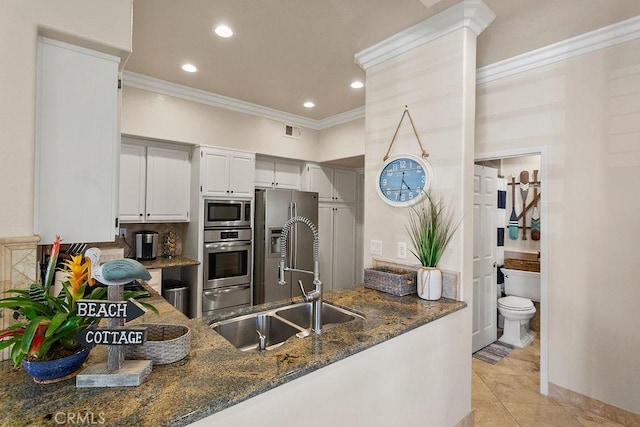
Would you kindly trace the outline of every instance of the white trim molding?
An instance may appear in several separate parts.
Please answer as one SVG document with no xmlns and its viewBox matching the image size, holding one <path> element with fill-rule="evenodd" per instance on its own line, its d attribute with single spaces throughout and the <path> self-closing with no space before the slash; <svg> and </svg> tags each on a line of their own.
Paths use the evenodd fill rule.
<svg viewBox="0 0 640 427">
<path fill-rule="evenodd" d="M 476 84 L 480 84 L 510 76 L 537 68 L 567 60 L 572 58 L 624 42 L 640 38 L 640 15 L 621 22 L 605 27 L 550 45 L 501 61 L 477 69 L 476 78 Z"/>
<path fill-rule="evenodd" d="M 205 91 L 188 87 L 125 70 L 123 74 L 123 85 L 130 87 L 165 95 L 212 106 L 282 122 L 297 125 L 315 130 L 320 130 L 353 120 L 364 117 L 364 106 L 320 120 L 313 119 L 285 112 Z"/>
<path fill-rule="evenodd" d="M 565 60 L 628 41 L 640 39 L 640 16 L 608 26 L 477 69 L 476 84 L 485 83 Z M 459 28 L 466 27 L 478 35 L 495 19 L 495 14 L 480 0 L 466 0 L 442 12 L 355 55 L 356 62 L 365 69 L 444 35 Z M 321 130 L 364 117 L 364 106 L 319 120 L 312 119 L 173 83 L 128 71 L 123 71 L 123 84 L 127 86 L 260 117 L 317 130 Z"/>
<path fill-rule="evenodd" d="M 482 0 L 465 0 L 409 28 L 386 39 L 354 55 L 355 61 L 359 66 L 365 70 L 408 51 L 462 28 L 468 28 L 478 36 L 497 16 Z"/>
</svg>

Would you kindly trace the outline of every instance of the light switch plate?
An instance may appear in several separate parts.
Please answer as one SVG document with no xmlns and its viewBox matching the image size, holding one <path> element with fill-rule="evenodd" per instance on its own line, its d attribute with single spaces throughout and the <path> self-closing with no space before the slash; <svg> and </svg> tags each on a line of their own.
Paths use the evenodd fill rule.
<svg viewBox="0 0 640 427">
<path fill-rule="evenodd" d="M 402 259 L 406 259 L 407 257 L 407 247 L 406 242 L 398 242 L 397 245 L 397 254 L 398 258 Z"/>
<path fill-rule="evenodd" d="M 375 240 L 371 240 L 370 243 L 370 254 L 376 256 L 382 256 L 382 241 Z"/>
</svg>

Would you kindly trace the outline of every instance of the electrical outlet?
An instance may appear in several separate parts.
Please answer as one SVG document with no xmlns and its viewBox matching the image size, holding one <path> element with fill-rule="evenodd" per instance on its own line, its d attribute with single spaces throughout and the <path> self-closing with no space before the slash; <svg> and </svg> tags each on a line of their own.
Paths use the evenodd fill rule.
<svg viewBox="0 0 640 427">
<path fill-rule="evenodd" d="M 382 256 L 382 241 L 372 240 L 370 242 L 370 254 L 373 255 L 378 256 Z"/>
<path fill-rule="evenodd" d="M 406 259 L 407 255 L 407 247 L 406 242 L 398 242 L 397 245 L 397 254 L 398 258 L 402 259 Z"/>
<path fill-rule="evenodd" d="M 125 228 L 119 228 L 119 236 L 123 238 L 125 238 L 126 237 L 127 229 Z"/>
</svg>

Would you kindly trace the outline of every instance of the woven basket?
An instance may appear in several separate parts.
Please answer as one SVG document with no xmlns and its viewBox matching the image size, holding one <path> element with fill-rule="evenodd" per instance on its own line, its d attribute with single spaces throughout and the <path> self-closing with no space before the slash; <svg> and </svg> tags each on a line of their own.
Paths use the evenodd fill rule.
<svg viewBox="0 0 640 427">
<path fill-rule="evenodd" d="M 398 296 L 402 296 L 416 293 L 417 273 L 413 270 L 380 266 L 375 268 L 368 268 L 364 270 L 364 283 L 365 287 L 392 294 Z"/>
<path fill-rule="evenodd" d="M 164 324 L 141 324 L 136 326 L 147 328 L 147 341 L 141 345 L 136 345 L 124 346 L 124 353 L 125 359 L 133 359 L 152 360 L 154 365 L 167 364 L 175 362 L 180 360 L 187 356 L 190 350 L 190 330 L 187 326 Z"/>
</svg>

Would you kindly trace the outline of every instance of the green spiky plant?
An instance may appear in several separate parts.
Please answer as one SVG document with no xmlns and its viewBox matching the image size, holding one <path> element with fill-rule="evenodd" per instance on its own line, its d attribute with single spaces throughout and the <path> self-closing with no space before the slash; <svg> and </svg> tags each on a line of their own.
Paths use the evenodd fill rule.
<svg viewBox="0 0 640 427">
<path fill-rule="evenodd" d="M 438 264 L 444 252 L 456 231 L 461 221 L 454 218 L 454 214 L 451 210 L 447 210 L 442 201 L 436 201 L 430 191 L 426 191 L 423 200 L 417 205 L 412 207 L 410 213 L 409 222 L 406 228 L 408 232 L 415 251 L 410 251 L 419 261 L 423 267 L 437 267 Z"/>
<path fill-rule="evenodd" d="M 31 284 L 28 290 L 12 289 L 5 292 L 13 295 L 0 299 L 0 309 L 9 309 L 14 310 L 15 323 L 0 332 L 0 350 L 11 346 L 10 356 L 16 369 L 24 358 L 32 361 L 56 359 L 80 350 L 80 346 L 75 339 L 76 335 L 87 328 L 100 322 L 101 318 L 78 316 L 75 311 L 76 300 L 82 299 L 103 300 L 107 295 L 107 288 L 103 286 L 92 287 L 88 263 L 84 263 L 81 254 L 63 262 L 69 279 L 62 283 L 63 289 L 57 297 L 51 296 L 49 292 L 52 284 L 60 246 L 59 235 L 53 246 L 46 272 L 44 282 Z M 143 291 L 127 291 L 124 295 L 125 299 L 143 296 Z M 146 307 L 157 313 L 156 308 L 149 304 L 140 303 Z"/>
</svg>

